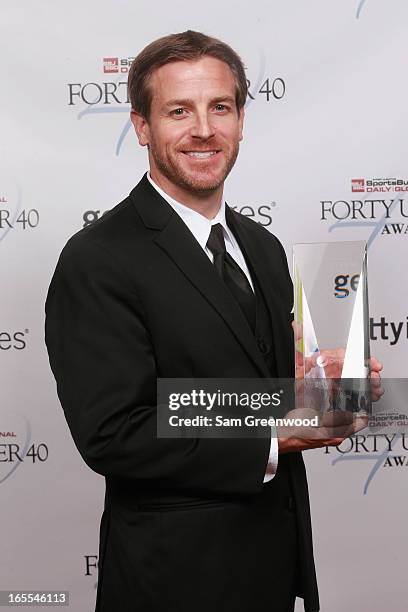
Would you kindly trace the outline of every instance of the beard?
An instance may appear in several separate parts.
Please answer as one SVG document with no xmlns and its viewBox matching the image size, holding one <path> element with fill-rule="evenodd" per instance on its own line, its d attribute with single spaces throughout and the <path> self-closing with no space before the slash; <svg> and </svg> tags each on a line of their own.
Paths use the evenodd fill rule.
<svg viewBox="0 0 408 612">
<path fill-rule="evenodd" d="M 225 150 L 213 143 L 207 145 L 207 149 L 211 146 L 215 150 L 222 150 L 225 157 L 222 166 L 217 168 L 215 171 L 210 168 L 206 169 L 205 167 L 194 170 L 190 170 L 186 168 L 182 161 L 183 152 L 179 149 L 173 152 L 167 152 L 158 147 L 154 139 L 151 139 L 149 146 L 149 152 L 153 159 L 157 168 L 170 182 L 191 193 L 204 196 L 215 191 L 221 186 L 232 169 L 238 156 L 239 148 L 239 141 L 234 142 L 232 147 L 226 154 Z M 200 146 L 196 145 L 184 146 L 182 150 L 200 150 Z"/>
</svg>

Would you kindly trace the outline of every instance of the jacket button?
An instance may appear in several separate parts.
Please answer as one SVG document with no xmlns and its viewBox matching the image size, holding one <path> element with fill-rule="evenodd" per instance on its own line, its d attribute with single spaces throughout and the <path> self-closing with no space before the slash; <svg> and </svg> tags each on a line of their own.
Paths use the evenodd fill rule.
<svg viewBox="0 0 408 612">
<path fill-rule="evenodd" d="M 296 508 L 295 501 L 293 497 L 291 496 L 289 496 L 287 500 L 287 508 L 289 512 L 295 512 Z"/>
<path fill-rule="evenodd" d="M 260 351 L 262 354 L 266 354 L 269 352 L 269 348 L 268 344 L 261 339 L 259 339 L 258 342 L 258 347 Z"/>
</svg>

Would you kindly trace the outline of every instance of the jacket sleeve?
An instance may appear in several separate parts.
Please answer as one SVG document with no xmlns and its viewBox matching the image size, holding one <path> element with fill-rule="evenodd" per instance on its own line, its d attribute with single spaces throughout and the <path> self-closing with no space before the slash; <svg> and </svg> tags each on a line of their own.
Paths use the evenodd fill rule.
<svg viewBox="0 0 408 612">
<path fill-rule="evenodd" d="M 142 303 L 129 276 L 105 247 L 80 234 L 69 241 L 61 255 L 49 289 L 46 305 L 46 341 L 51 367 L 57 382 L 57 391 L 74 441 L 85 462 L 95 471 L 107 477 L 137 481 L 143 485 L 152 485 L 191 492 L 231 494 L 254 494 L 261 489 L 267 463 L 270 439 L 169 439 L 157 437 L 156 402 L 157 371 L 154 346 L 150 336 Z"/>
</svg>

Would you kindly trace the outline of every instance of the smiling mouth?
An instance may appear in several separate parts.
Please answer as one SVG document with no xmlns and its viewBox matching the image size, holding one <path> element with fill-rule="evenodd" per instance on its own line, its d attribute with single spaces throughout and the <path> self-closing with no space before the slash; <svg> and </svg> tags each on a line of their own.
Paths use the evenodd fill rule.
<svg viewBox="0 0 408 612">
<path fill-rule="evenodd" d="M 183 153 L 189 157 L 197 159 L 207 159 L 219 153 L 219 150 L 213 150 L 209 151 L 183 151 Z"/>
</svg>

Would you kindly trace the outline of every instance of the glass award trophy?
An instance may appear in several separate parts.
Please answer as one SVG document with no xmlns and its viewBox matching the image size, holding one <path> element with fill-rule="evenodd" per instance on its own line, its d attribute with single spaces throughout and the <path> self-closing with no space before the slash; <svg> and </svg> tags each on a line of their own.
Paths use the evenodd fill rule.
<svg viewBox="0 0 408 612">
<path fill-rule="evenodd" d="M 308 398 L 315 398 L 318 388 L 319 404 L 326 410 L 350 410 L 354 413 L 369 413 L 370 407 L 368 378 L 370 353 L 369 346 L 369 328 L 366 243 L 361 241 L 305 244 L 296 244 L 293 249 L 294 301 L 296 378 L 308 382 L 302 385 L 303 393 L 302 404 L 307 406 Z"/>
</svg>

